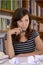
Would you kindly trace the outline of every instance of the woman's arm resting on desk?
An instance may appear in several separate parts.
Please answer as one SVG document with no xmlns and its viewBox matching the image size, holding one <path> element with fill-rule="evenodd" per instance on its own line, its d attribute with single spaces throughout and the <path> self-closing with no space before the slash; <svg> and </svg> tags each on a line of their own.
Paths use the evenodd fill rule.
<svg viewBox="0 0 43 65">
<path fill-rule="evenodd" d="M 16 55 L 16 57 L 21 57 L 32 56 L 37 55 L 41 55 L 42 51 L 33 51 L 35 52 L 27 53 Z"/>
<path fill-rule="evenodd" d="M 6 39 L 5 41 L 5 54 L 6 54 L 10 57 L 8 58 L 13 58 L 15 55 L 12 44 L 11 43 L 9 44 Z"/>
<path fill-rule="evenodd" d="M 43 45 L 41 40 L 39 36 L 38 35 L 35 39 L 36 48 L 37 50 L 33 52 L 29 53 L 27 53 L 16 55 L 19 57 L 28 56 L 35 55 L 39 55 L 43 54 Z"/>
<path fill-rule="evenodd" d="M 10 30 L 8 33 L 7 31 L 7 40 L 5 40 L 5 53 L 10 57 L 8 58 L 13 58 L 15 55 L 12 43 L 11 32 Z"/>
</svg>

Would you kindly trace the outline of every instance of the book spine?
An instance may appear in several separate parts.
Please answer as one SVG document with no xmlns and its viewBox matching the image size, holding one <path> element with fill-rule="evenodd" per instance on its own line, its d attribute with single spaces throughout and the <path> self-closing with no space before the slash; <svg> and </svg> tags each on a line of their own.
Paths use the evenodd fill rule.
<svg viewBox="0 0 43 65">
<path fill-rule="evenodd" d="M 1 8 L 5 8 L 6 10 L 6 0 L 1 0 Z"/>
<path fill-rule="evenodd" d="M 1 0 L 0 1 L 0 9 L 1 7 Z"/>
<path fill-rule="evenodd" d="M 7 4 L 6 9 L 11 10 L 11 0 L 7 0 L 6 3 L 7 1 L 6 6 Z"/>
<path fill-rule="evenodd" d="M 3 51 L 3 38 L 0 38 L 0 51 Z"/>
<path fill-rule="evenodd" d="M 0 19 L 0 31 L 1 29 L 1 17 Z"/>
</svg>

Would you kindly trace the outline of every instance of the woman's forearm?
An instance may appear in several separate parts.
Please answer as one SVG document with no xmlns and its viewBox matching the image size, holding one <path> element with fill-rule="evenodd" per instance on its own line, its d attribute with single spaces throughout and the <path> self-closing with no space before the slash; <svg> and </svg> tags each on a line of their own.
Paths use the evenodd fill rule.
<svg viewBox="0 0 43 65">
<path fill-rule="evenodd" d="M 14 51 L 12 43 L 12 39 L 10 33 L 8 31 L 7 36 L 7 40 L 5 44 L 6 44 L 6 52 L 9 57 L 10 58 L 14 57 L 15 53 L 14 55 Z"/>
<path fill-rule="evenodd" d="M 43 51 L 33 51 L 35 52 L 28 53 L 20 54 L 15 57 L 23 57 L 30 56 L 39 55 L 43 54 Z"/>
</svg>

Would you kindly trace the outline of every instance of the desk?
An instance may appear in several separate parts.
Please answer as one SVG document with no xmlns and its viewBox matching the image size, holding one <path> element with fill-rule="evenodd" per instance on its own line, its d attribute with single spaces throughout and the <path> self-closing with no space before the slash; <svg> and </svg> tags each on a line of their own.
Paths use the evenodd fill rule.
<svg viewBox="0 0 43 65">
<path fill-rule="evenodd" d="M 10 61 L 8 59 L 7 61 L 1 64 L 0 65 L 12 65 L 8 62 Z M 40 62 L 39 65 L 43 65 L 43 62 Z M 20 64 L 23 65 L 30 65 L 28 64 Z M 19 63 L 18 65 L 20 65 Z"/>
</svg>

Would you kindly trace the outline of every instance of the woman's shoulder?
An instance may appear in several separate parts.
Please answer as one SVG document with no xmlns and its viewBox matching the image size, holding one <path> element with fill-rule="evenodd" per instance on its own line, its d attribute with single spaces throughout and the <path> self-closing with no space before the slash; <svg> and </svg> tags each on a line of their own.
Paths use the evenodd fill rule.
<svg viewBox="0 0 43 65">
<path fill-rule="evenodd" d="M 38 36 L 39 36 L 39 35 L 38 31 L 37 31 L 33 29 L 32 31 L 32 35 L 34 38 Z"/>
</svg>

